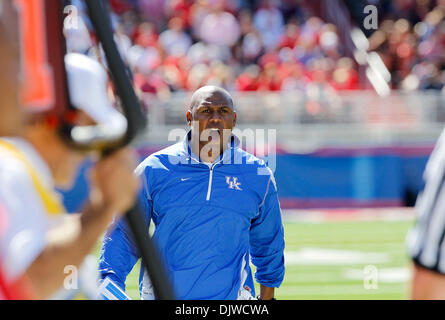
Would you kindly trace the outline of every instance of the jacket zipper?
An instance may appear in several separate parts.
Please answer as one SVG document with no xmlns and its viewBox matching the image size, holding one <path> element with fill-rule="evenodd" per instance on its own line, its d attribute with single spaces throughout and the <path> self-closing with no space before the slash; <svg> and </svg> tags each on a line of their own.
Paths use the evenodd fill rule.
<svg viewBox="0 0 445 320">
<path fill-rule="evenodd" d="M 212 185 L 213 169 L 213 164 L 212 167 L 210 167 L 209 181 L 208 188 L 207 192 L 206 201 L 209 201 L 210 199 L 211 189 Z"/>
<path fill-rule="evenodd" d="M 209 165 L 210 170 L 209 179 L 208 189 L 207 192 L 206 201 L 209 201 L 210 199 L 212 184 L 213 174 L 213 170 L 216 164 L 220 163 L 222 160 L 221 158 L 221 160 L 215 163 L 213 163 L 210 167 Z"/>
</svg>

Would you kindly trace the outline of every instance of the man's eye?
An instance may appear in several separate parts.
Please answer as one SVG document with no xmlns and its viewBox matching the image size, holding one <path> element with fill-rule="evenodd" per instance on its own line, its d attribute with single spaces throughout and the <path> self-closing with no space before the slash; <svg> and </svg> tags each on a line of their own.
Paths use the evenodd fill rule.
<svg viewBox="0 0 445 320">
<path fill-rule="evenodd" d="M 205 109 L 201 112 L 205 113 L 209 113 L 211 111 L 209 109 Z"/>
</svg>

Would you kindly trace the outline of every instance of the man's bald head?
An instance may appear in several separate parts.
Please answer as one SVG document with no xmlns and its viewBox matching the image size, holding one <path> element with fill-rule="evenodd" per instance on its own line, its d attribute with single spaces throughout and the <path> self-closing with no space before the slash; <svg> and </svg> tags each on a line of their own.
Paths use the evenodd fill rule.
<svg viewBox="0 0 445 320">
<path fill-rule="evenodd" d="M 229 92 L 223 88 L 211 85 L 207 85 L 209 86 L 204 86 L 200 88 L 194 92 L 191 98 L 190 106 L 190 110 L 192 110 L 198 106 L 204 101 L 208 100 L 208 99 L 213 97 L 217 101 L 226 102 L 227 106 L 234 110 L 234 105 L 233 100 Z"/>
<path fill-rule="evenodd" d="M 191 128 L 193 144 L 192 151 L 205 157 L 209 155 L 204 150 L 205 155 L 201 155 L 201 151 L 205 149 L 204 146 L 209 146 L 212 148 L 218 148 L 219 152 L 212 152 L 213 156 L 222 153 L 227 146 L 230 138 L 230 134 L 232 130 L 236 123 L 236 114 L 232 97 L 225 89 L 215 86 L 204 86 L 194 92 L 191 99 L 189 109 L 186 115 L 188 124 Z M 195 145 L 199 143 L 199 147 Z"/>
</svg>

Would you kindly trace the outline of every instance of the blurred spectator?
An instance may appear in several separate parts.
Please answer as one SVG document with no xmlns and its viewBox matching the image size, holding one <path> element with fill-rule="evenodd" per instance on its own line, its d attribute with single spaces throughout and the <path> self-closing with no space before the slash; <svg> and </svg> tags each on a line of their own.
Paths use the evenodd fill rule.
<svg viewBox="0 0 445 320">
<path fill-rule="evenodd" d="M 174 17 L 169 21 L 168 25 L 168 29 L 162 32 L 159 37 L 159 42 L 163 47 L 168 55 L 179 56 L 184 56 L 187 52 L 192 44 L 192 41 L 190 37 L 184 30 L 184 25 L 182 19 L 178 17 Z"/>
<path fill-rule="evenodd" d="M 268 61 L 270 62 L 265 63 L 263 70 L 263 71 L 260 76 L 258 82 L 258 90 L 261 91 L 279 91 L 281 88 L 282 79 L 279 77 L 277 64 L 273 61 Z"/>
<path fill-rule="evenodd" d="M 131 9 L 134 8 L 135 5 L 137 1 L 132 0 L 128 1 L 124 0 L 109 0 L 109 4 L 113 11 L 118 14 L 122 14 Z"/>
<path fill-rule="evenodd" d="M 285 26 L 285 30 L 284 34 L 280 35 L 278 44 L 280 48 L 287 47 L 292 49 L 297 45 L 300 32 L 299 27 L 296 23 L 290 23 Z"/>
<path fill-rule="evenodd" d="M 256 63 L 258 59 L 263 52 L 262 40 L 258 32 L 253 25 L 252 16 L 251 11 L 244 10 L 239 13 L 240 32 L 241 34 L 234 48 L 233 53 L 234 57 L 240 64 L 245 65 Z"/>
<path fill-rule="evenodd" d="M 187 89 L 190 91 L 194 91 L 203 86 L 206 84 L 210 74 L 210 69 L 206 64 L 200 63 L 193 66 L 190 71 L 187 80 Z"/>
<path fill-rule="evenodd" d="M 310 80 L 304 73 L 304 68 L 302 65 L 298 64 L 292 64 L 289 69 L 289 71 L 288 75 L 283 81 L 281 88 L 284 91 L 304 91 L 308 84 Z"/>
<path fill-rule="evenodd" d="M 223 1 L 218 1 L 213 6 L 210 13 L 204 17 L 200 25 L 198 33 L 200 38 L 209 44 L 213 44 L 221 46 L 225 46 L 232 47 L 238 39 L 240 35 L 240 28 L 237 19 L 230 13 L 224 10 L 223 5 Z"/>
<path fill-rule="evenodd" d="M 221 60 L 227 62 L 231 59 L 231 53 L 229 48 L 215 45 L 209 45 L 203 42 L 196 42 L 190 49 L 187 55 L 187 57 L 192 65 L 199 63 L 204 63 L 208 64 L 215 60 Z"/>
<path fill-rule="evenodd" d="M 331 83 L 330 83 L 333 88 L 338 91 L 343 90 L 354 90 L 359 89 L 359 81 L 358 74 L 354 67 L 354 63 L 352 59 L 345 57 L 338 60 L 336 66 L 335 70 L 333 71 Z"/>
<path fill-rule="evenodd" d="M 421 80 L 419 85 L 419 89 L 430 90 L 442 90 L 444 86 L 443 84 L 445 79 L 444 80 L 444 75 L 443 71 L 438 69 L 434 64 L 429 64 L 427 67 L 427 71 L 425 75 Z"/>
<path fill-rule="evenodd" d="M 337 33 L 337 28 L 332 24 L 326 24 L 320 29 L 319 40 L 319 44 L 321 49 L 326 57 L 337 60 L 342 58 L 339 47 L 341 46 Z"/>
<path fill-rule="evenodd" d="M 194 1 L 192 0 L 169 0 L 167 5 L 166 6 L 165 11 L 167 18 L 178 17 L 182 20 L 184 24 L 184 28 L 187 30 L 191 27 L 192 23 L 191 18 L 191 14 L 192 6 Z"/>
<path fill-rule="evenodd" d="M 207 85 L 213 85 L 225 88 L 227 90 L 231 91 L 234 86 L 233 81 L 234 81 L 232 72 L 230 67 L 225 64 L 221 61 L 215 60 L 217 61 L 212 62 L 211 67 L 210 76 L 207 81 Z"/>
<path fill-rule="evenodd" d="M 159 51 L 156 47 L 150 47 L 144 48 L 136 45 L 130 48 L 128 52 L 127 57 L 129 63 L 133 68 L 136 73 L 140 73 L 147 74 L 156 68 L 161 64 L 161 55 Z"/>
<path fill-rule="evenodd" d="M 210 8 L 207 0 L 196 0 L 190 9 L 190 18 L 189 18 L 191 25 L 191 29 L 192 37 L 196 40 L 200 40 L 200 30 L 202 22 L 206 16 L 210 13 Z"/>
<path fill-rule="evenodd" d="M 148 22 L 142 22 L 136 29 L 133 36 L 134 40 L 134 44 L 143 47 L 156 46 L 158 41 L 159 36 L 156 31 L 155 27 L 152 23 Z"/>
<path fill-rule="evenodd" d="M 284 31 L 284 20 L 281 12 L 276 4 L 276 1 L 270 0 L 262 0 L 260 7 L 255 13 L 253 17 L 253 22 L 256 28 L 261 36 L 263 44 L 266 50 L 274 49 L 278 44 L 278 40 Z"/>
<path fill-rule="evenodd" d="M 259 85 L 258 84 L 258 79 L 260 72 L 260 68 L 257 64 L 252 64 L 247 67 L 237 78 L 235 82 L 235 88 L 240 91 L 254 91 L 258 90 Z"/>
<path fill-rule="evenodd" d="M 188 62 L 186 58 L 182 57 L 178 58 L 179 57 L 170 57 L 165 60 L 163 67 L 161 65 L 161 70 L 162 76 L 169 88 L 170 92 L 179 91 L 183 89 L 186 88 L 187 78 L 187 74 L 190 67 Z"/>
<path fill-rule="evenodd" d="M 166 0 L 137 0 L 139 8 L 146 20 L 152 22 L 159 29 L 165 27 L 164 22 L 164 12 L 165 4 Z"/>
</svg>

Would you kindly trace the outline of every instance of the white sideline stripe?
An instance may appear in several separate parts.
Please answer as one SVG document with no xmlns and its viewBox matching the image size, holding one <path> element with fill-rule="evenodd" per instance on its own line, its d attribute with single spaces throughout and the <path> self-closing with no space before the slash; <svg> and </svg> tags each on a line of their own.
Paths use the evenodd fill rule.
<svg viewBox="0 0 445 320">
<path fill-rule="evenodd" d="M 403 283 L 411 279 L 411 272 L 409 268 L 378 268 L 377 278 L 379 283 Z M 365 275 L 364 274 L 363 269 L 349 269 L 344 272 L 343 277 L 350 280 L 358 280 L 363 281 Z"/>
<path fill-rule="evenodd" d="M 400 283 L 394 283 L 386 284 L 383 290 L 383 286 L 377 290 L 365 290 L 362 283 L 352 284 L 334 285 L 323 286 L 322 291 L 319 286 L 315 286 L 296 284 L 298 285 L 288 285 L 279 289 L 279 296 L 288 299 L 303 299 L 301 300 L 310 299 L 310 300 L 317 299 L 325 299 L 329 297 L 328 299 L 335 299 L 348 300 L 355 299 L 355 295 L 381 297 L 380 299 L 387 299 L 384 295 L 395 295 L 399 296 L 404 294 L 401 290 Z"/>
<path fill-rule="evenodd" d="M 285 222 L 301 222 L 320 223 L 330 221 L 413 221 L 415 218 L 415 212 L 413 208 L 397 207 L 399 208 L 377 208 L 355 209 L 328 209 L 324 210 L 304 209 L 282 209 L 282 217 Z"/>
<path fill-rule="evenodd" d="M 295 251 L 285 251 L 285 265 L 333 265 L 356 264 L 370 264 L 385 263 L 390 260 L 390 256 L 385 253 L 373 253 L 357 251 L 341 250 L 336 250 L 320 248 L 302 248 L 301 250 Z"/>
</svg>

